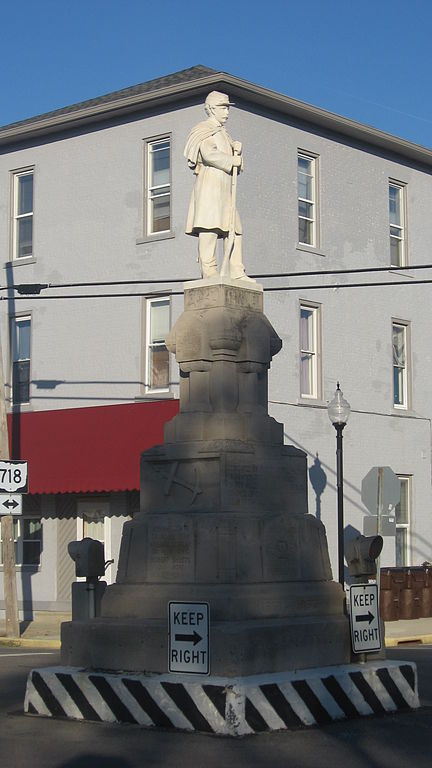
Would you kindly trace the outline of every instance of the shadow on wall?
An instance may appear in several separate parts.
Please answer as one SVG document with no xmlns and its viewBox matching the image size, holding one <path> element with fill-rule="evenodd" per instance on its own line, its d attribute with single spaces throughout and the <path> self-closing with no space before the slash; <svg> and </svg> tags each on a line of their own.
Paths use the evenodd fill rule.
<svg viewBox="0 0 432 768">
<path fill-rule="evenodd" d="M 321 520 L 321 497 L 327 485 L 327 476 L 322 466 L 318 453 L 317 453 L 315 457 L 313 465 L 309 469 L 309 478 L 316 497 L 316 507 L 315 514 L 318 520 Z"/>
</svg>

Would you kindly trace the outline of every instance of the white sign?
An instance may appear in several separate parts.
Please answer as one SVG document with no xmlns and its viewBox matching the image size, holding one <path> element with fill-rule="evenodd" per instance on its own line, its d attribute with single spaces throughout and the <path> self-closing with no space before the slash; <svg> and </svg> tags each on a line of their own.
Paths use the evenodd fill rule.
<svg viewBox="0 0 432 768">
<path fill-rule="evenodd" d="M 209 607 L 207 603 L 169 602 L 169 671 L 196 674 L 209 674 L 210 669 L 209 660 Z"/>
<path fill-rule="evenodd" d="M 28 465 L 26 461 L 0 461 L 0 493 L 28 493 Z"/>
<path fill-rule="evenodd" d="M 22 495 L 18 494 L 0 494 L 0 515 L 4 515 L 9 514 L 18 515 L 22 514 Z"/>
<path fill-rule="evenodd" d="M 358 584 L 350 586 L 350 616 L 352 648 L 354 653 L 372 652 L 380 650 L 382 645 L 379 614 L 378 588 L 377 584 Z"/>
</svg>

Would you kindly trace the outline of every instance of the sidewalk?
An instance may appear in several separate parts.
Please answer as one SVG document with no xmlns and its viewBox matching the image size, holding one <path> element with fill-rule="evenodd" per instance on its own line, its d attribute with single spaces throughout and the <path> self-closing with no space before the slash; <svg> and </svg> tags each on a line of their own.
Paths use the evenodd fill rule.
<svg viewBox="0 0 432 768">
<path fill-rule="evenodd" d="M 21 623 L 21 637 L 16 639 L 6 638 L 5 620 L 0 618 L 0 646 L 18 646 L 38 648 L 42 647 L 60 649 L 60 624 L 71 619 L 71 613 L 45 612 L 35 612 L 31 622 L 25 621 Z M 422 618 L 411 620 L 402 620 L 385 623 L 385 641 L 386 647 L 394 647 L 400 644 L 411 642 L 426 643 L 432 643 L 432 618 Z"/>
<path fill-rule="evenodd" d="M 6 628 L 4 619 L 0 619 L 0 646 L 39 648 L 47 648 L 60 649 L 60 626 L 62 622 L 71 620 L 71 613 L 65 613 L 42 611 L 35 611 L 33 615 L 33 621 L 20 621 L 20 637 L 15 639 L 6 637 Z"/>
</svg>

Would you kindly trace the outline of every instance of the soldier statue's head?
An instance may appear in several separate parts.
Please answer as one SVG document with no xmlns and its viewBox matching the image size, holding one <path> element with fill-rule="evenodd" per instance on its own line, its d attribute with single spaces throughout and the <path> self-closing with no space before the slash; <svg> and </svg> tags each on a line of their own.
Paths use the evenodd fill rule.
<svg viewBox="0 0 432 768">
<path fill-rule="evenodd" d="M 212 91 L 207 96 L 205 103 L 205 110 L 208 116 L 212 116 L 222 124 L 223 124 L 227 121 L 229 112 L 229 107 L 234 104 L 229 99 L 229 95 L 216 91 Z"/>
</svg>

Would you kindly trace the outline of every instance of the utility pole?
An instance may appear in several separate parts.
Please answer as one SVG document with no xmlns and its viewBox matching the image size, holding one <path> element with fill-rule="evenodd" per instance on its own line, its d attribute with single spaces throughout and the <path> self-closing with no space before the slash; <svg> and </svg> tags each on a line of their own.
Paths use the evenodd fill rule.
<svg viewBox="0 0 432 768">
<path fill-rule="evenodd" d="M 1 522 L 1 531 L 3 558 L 4 594 L 6 620 L 6 636 L 12 638 L 20 637 L 17 594 L 14 533 L 13 514 L 2 515 Z M 10 459 L 5 394 L 1 340 L 0 342 L 0 458 L 6 461 Z"/>
</svg>

